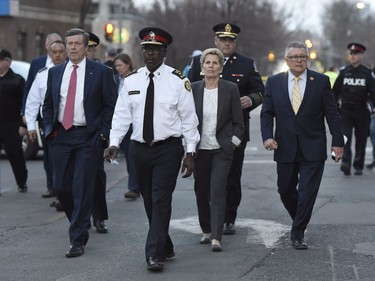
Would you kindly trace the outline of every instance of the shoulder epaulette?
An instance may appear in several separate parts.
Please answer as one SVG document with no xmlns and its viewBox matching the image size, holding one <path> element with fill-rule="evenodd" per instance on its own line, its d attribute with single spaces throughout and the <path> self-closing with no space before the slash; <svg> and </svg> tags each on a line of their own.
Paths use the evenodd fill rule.
<svg viewBox="0 0 375 281">
<path fill-rule="evenodd" d="M 137 73 L 137 70 L 135 70 L 131 72 L 124 77 L 127 77 L 133 74 Z"/>
<path fill-rule="evenodd" d="M 180 71 L 175 69 L 172 73 L 177 76 L 181 79 L 183 79 L 187 77 L 183 75 Z"/>
<path fill-rule="evenodd" d="M 38 69 L 38 73 L 43 71 L 49 68 L 45 67 L 44 67 L 42 68 L 39 70 Z"/>
</svg>

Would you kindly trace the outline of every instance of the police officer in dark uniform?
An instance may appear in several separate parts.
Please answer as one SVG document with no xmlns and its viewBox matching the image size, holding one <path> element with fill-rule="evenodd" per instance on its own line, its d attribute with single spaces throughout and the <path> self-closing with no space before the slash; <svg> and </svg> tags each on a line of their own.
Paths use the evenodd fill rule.
<svg viewBox="0 0 375 281">
<path fill-rule="evenodd" d="M 223 71 L 220 78 L 236 83 L 240 92 L 244 123 L 245 129 L 245 133 L 241 145 L 235 149 L 231 169 L 228 178 L 225 223 L 223 234 L 234 234 L 235 230 L 234 225 L 237 214 L 237 210 L 241 200 L 241 177 L 245 150 L 247 143 L 250 139 L 249 130 L 249 112 L 259 106 L 262 102 L 264 91 L 264 86 L 253 59 L 235 52 L 236 42 L 237 37 L 240 32 L 240 28 L 236 25 L 229 23 L 222 23 L 214 26 L 215 37 L 214 42 L 217 48 L 223 52 L 225 58 Z M 188 76 L 191 82 L 199 80 L 203 78 L 200 67 L 200 56 L 195 56 Z"/>
<path fill-rule="evenodd" d="M 108 220 L 108 211 L 106 199 L 106 173 L 104 169 L 104 162 L 100 158 L 96 176 L 96 180 L 94 196 L 93 201 L 94 199 L 92 210 L 93 224 L 95 227 L 97 232 L 105 234 L 109 231 L 104 220 Z M 99 60 L 95 58 L 96 48 L 100 43 L 100 39 L 94 33 L 88 32 L 90 36 L 89 37 L 88 45 L 87 58 L 95 61 L 100 62 Z M 102 141 L 102 151 L 100 155 L 104 152 L 104 150 L 108 145 L 107 141 Z"/>
<path fill-rule="evenodd" d="M 366 47 L 358 43 L 350 43 L 347 47 L 349 51 L 351 64 L 341 71 L 333 87 L 333 91 L 340 109 L 342 122 L 342 129 L 343 133 L 348 139 L 344 149 L 341 167 L 341 171 L 347 176 L 351 175 L 352 155 L 351 149 L 353 128 L 356 140 L 355 147 L 355 154 L 353 163 L 354 175 L 362 175 L 362 171 L 364 166 L 366 143 L 369 132 L 370 114 L 366 103 L 370 100 L 375 101 L 375 80 L 371 74 L 371 70 L 361 64 Z"/>
</svg>

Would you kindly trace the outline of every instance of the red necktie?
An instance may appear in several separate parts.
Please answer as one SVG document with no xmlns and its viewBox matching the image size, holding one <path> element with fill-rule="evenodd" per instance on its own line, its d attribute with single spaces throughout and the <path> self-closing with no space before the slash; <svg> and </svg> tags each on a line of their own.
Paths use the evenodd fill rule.
<svg viewBox="0 0 375 281">
<path fill-rule="evenodd" d="M 71 74 L 68 91 L 66 101 L 64 113 L 62 123 L 63 127 L 67 130 L 71 128 L 73 125 L 74 109 L 75 97 L 76 93 L 77 75 L 77 69 L 78 65 L 73 65 L 73 70 Z"/>
<path fill-rule="evenodd" d="M 147 144 L 151 145 L 151 144 L 154 139 L 153 121 L 154 103 L 154 85 L 153 80 L 154 74 L 150 72 L 149 77 L 150 81 L 147 90 L 145 106 L 144 117 L 143 134 L 143 138 Z"/>
</svg>

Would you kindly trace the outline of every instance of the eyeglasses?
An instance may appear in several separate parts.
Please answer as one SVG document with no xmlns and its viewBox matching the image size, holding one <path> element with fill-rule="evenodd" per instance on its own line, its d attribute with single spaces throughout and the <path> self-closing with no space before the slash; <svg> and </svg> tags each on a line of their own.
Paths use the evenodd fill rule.
<svg viewBox="0 0 375 281">
<path fill-rule="evenodd" d="M 305 56 L 287 56 L 286 58 L 293 62 L 299 62 L 297 61 L 306 62 L 308 60 L 308 56 L 304 55 Z"/>
</svg>

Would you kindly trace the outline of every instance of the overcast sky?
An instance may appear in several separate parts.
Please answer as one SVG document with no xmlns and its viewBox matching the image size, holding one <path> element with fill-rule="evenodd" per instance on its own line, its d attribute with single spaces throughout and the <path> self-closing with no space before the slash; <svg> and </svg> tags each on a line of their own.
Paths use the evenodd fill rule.
<svg viewBox="0 0 375 281">
<path fill-rule="evenodd" d="M 271 1 L 280 8 L 285 8 L 286 11 L 293 12 L 293 16 L 288 24 L 291 30 L 297 26 L 301 27 L 304 29 L 308 29 L 314 33 L 321 35 L 323 31 L 321 20 L 324 16 L 325 8 L 327 4 L 332 4 L 331 0 L 269 0 Z M 133 0 L 134 4 L 138 7 L 153 3 L 153 0 Z M 375 5 L 370 3 L 375 0 L 363 0 L 364 3 L 373 10 L 375 10 Z M 356 5 L 359 0 L 350 0 L 353 4 L 353 9 L 356 9 Z"/>
</svg>

